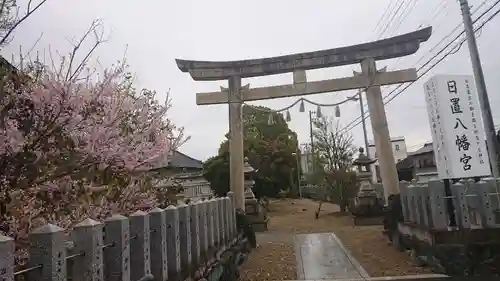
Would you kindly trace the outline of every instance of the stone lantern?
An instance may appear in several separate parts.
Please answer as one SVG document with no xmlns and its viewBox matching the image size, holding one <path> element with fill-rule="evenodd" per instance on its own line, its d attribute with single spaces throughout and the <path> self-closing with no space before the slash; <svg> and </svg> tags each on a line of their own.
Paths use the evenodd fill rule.
<svg viewBox="0 0 500 281">
<path fill-rule="evenodd" d="M 254 231 L 258 232 L 267 230 L 267 223 L 268 219 L 264 208 L 260 205 L 258 201 L 255 197 L 252 189 L 255 183 L 254 180 L 255 172 L 257 172 L 248 162 L 248 158 L 245 157 L 243 170 L 244 174 L 245 200 L 245 213 L 246 213 Z"/>
<path fill-rule="evenodd" d="M 372 159 L 364 154 L 364 149 L 360 147 L 358 158 L 353 161 L 353 165 L 357 166 L 357 178 L 359 182 L 358 188 L 359 187 L 358 191 L 354 200 L 354 205 L 353 214 L 357 217 L 367 217 L 380 216 L 383 209 L 383 205 L 372 183 L 372 174 L 370 166 L 378 160 Z"/>
<path fill-rule="evenodd" d="M 359 148 L 359 154 L 358 158 L 353 161 L 353 165 L 356 166 L 357 170 L 357 172 L 356 170 L 358 180 L 362 182 L 371 183 L 372 181 L 372 173 L 370 167 L 370 165 L 374 164 L 377 160 L 378 159 L 372 159 L 368 157 L 368 156 L 364 154 L 364 150 L 361 146 L 361 148 Z"/>
<path fill-rule="evenodd" d="M 243 169 L 244 177 L 245 199 L 245 204 L 249 203 L 254 204 L 258 201 L 255 197 L 252 189 L 255 183 L 253 179 L 254 179 L 254 175 L 256 171 L 248 162 L 248 158 L 246 156 L 244 159 L 244 164 Z"/>
</svg>

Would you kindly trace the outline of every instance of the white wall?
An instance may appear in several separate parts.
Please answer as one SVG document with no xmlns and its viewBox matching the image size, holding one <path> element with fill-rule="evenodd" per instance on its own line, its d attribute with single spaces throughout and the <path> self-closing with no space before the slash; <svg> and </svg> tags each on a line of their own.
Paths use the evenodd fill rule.
<svg viewBox="0 0 500 281">
<path fill-rule="evenodd" d="M 203 182 L 202 181 L 198 181 L 196 182 L 186 182 L 182 183 L 182 185 L 184 189 L 184 195 L 186 199 L 188 198 L 192 200 L 193 201 L 198 201 L 198 200 L 203 198 L 207 198 L 213 195 L 210 185 L 207 181 Z"/>
<path fill-rule="evenodd" d="M 396 163 L 403 160 L 404 159 L 408 156 L 407 146 L 406 145 L 405 138 L 403 137 L 394 137 L 396 138 L 391 138 L 391 140 L 395 162 Z M 378 156 L 376 152 L 376 148 L 374 142 L 369 142 L 369 149 L 368 147 L 370 157 L 373 158 L 378 158 Z M 376 171 L 375 165 L 378 165 L 378 161 L 371 167 L 372 169 L 373 176 L 372 178 L 374 182 L 377 182 Z"/>
<path fill-rule="evenodd" d="M 312 160 L 311 156 L 313 156 L 310 153 L 306 152 L 300 155 L 300 161 L 301 169 L 303 173 L 307 173 L 309 172 Z"/>
</svg>

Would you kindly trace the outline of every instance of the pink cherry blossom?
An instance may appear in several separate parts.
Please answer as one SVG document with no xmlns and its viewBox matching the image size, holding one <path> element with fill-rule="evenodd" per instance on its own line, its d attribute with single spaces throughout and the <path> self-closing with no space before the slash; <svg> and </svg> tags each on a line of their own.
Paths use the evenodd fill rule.
<svg viewBox="0 0 500 281">
<path fill-rule="evenodd" d="M 63 227 L 69 227 L 86 218 L 103 219 L 113 213 L 127 214 L 136 210 L 152 208 L 158 204 L 154 188 L 147 188 L 149 177 L 140 170 L 176 148 L 182 135 L 169 120 L 170 99 L 161 104 L 154 101 L 154 95 L 147 91 L 136 91 L 130 87 L 124 87 L 124 67 L 120 66 L 104 72 L 99 80 L 85 79 L 63 80 L 61 75 L 46 73 L 42 79 L 25 82 L 17 87 L 10 85 L 4 86 L 0 98 L 0 169 L 1 196 L 2 206 L 0 221 L 0 232 L 15 237 L 20 244 L 32 228 L 51 222 Z"/>
</svg>

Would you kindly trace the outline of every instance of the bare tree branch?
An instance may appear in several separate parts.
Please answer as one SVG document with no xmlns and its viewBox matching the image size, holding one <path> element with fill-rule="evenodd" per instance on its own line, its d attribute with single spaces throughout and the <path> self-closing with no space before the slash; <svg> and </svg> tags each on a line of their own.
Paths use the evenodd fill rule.
<svg viewBox="0 0 500 281">
<path fill-rule="evenodd" d="M 77 43 L 73 45 L 73 49 L 70 57 L 69 64 L 67 68 L 67 72 L 65 76 L 65 80 L 69 81 L 74 79 L 81 73 L 82 69 L 87 63 L 90 57 L 100 44 L 104 43 L 103 34 L 98 34 L 96 29 L 102 25 L 100 20 L 94 20 L 87 31 L 80 39 Z M 84 58 L 80 61 L 76 68 L 73 71 L 73 66 L 76 55 L 80 48 L 83 43 L 92 32 L 95 36 L 95 43 L 87 53 Z"/>
<path fill-rule="evenodd" d="M 33 0 L 28 1 L 28 6 L 25 14 L 20 19 L 17 14 L 12 25 L 7 31 L 5 35 L 0 40 L 0 46 L 4 45 L 7 41 L 9 37 L 20 24 L 22 23 L 35 12 L 47 2 L 47 0 L 43 0 L 39 3 L 33 8 L 31 8 L 32 2 Z M 5 5 L 7 0 L 3 0 L 2 5 L 2 10 L 5 9 Z"/>
<path fill-rule="evenodd" d="M 316 129 L 313 133 L 313 137 L 315 141 L 316 154 L 317 154 L 321 164 L 324 166 L 325 170 L 344 170 L 350 167 L 355 149 L 353 145 L 353 137 L 349 134 L 341 131 L 339 123 L 326 117 L 315 120 L 313 125 Z"/>
</svg>

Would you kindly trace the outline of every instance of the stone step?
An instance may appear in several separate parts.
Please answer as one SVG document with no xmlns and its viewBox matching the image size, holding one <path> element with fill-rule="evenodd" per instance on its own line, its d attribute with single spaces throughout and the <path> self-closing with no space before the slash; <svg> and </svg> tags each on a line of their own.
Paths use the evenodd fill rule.
<svg viewBox="0 0 500 281">
<path fill-rule="evenodd" d="M 435 274 L 424 274 L 420 275 L 397 276 L 374 277 L 358 278 L 353 279 L 351 278 L 323 279 L 319 279 L 322 281 L 400 281 L 398 280 L 405 281 L 444 281 L 451 277 L 445 275 Z M 318 279 L 312 279 L 308 281 L 318 281 Z"/>
<path fill-rule="evenodd" d="M 300 234 L 296 235 L 294 240 L 297 263 L 297 280 L 340 280 L 344 279 L 363 280 L 369 277 L 367 273 L 345 248 L 338 237 L 333 233 L 317 233 L 313 234 Z"/>
</svg>

